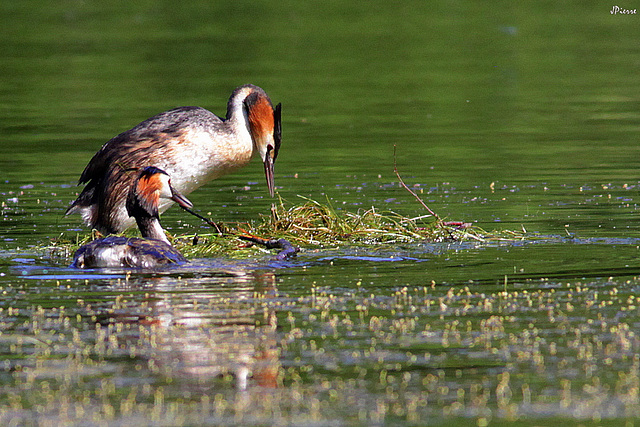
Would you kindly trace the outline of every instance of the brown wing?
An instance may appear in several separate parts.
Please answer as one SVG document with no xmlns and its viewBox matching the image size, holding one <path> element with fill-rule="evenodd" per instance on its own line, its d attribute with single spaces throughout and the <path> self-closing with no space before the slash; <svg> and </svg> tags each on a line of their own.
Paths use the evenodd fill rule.
<svg viewBox="0 0 640 427">
<path fill-rule="evenodd" d="M 79 184 L 87 183 L 104 175 L 111 164 L 119 162 L 123 155 L 129 154 L 134 155 L 140 149 L 143 153 L 147 148 L 143 144 L 152 145 L 182 133 L 186 127 L 192 124 L 194 112 L 205 112 L 209 121 L 213 115 L 209 112 L 199 107 L 182 107 L 161 113 L 142 122 L 131 129 L 120 134 L 105 143 L 93 157 L 83 171 L 79 180 Z"/>
<path fill-rule="evenodd" d="M 86 166 L 79 180 L 79 184 L 87 183 L 85 188 L 68 209 L 67 214 L 86 208 L 92 208 L 92 214 L 89 221 L 91 227 L 108 234 L 122 231 L 118 217 L 126 214 L 124 205 L 128 191 L 137 173 L 132 170 L 156 165 L 154 160 L 167 155 L 171 150 L 172 145 L 180 141 L 189 127 L 199 125 L 200 121 L 221 122 L 222 120 L 206 110 L 199 107 L 181 107 L 157 115 L 116 136 L 103 145 Z"/>
</svg>

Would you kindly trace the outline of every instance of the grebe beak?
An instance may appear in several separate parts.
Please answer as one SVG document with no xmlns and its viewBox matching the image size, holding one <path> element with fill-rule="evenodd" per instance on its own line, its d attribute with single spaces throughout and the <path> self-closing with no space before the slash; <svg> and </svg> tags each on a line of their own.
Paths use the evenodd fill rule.
<svg viewBox="0 0 640 427">
<path fill-rule="evenodd" d="M 272 150 L 269 150 L 270 146 L 269 145 L 264 161 L 264 165 L 265 175 L 267 182 L 268 190 L 271 197 L 274 197 L 275 192 L 274 169 L 274 160 L 271 154 Z"/>
<path fill-rule="evenodd" d="M 174 187 L 170 185 L 171 195 L 171 200 L 175 201 L 178 205 L 184 208 L 192 208 L 193 206 L 192 202 L 191 202 L 183 195 L 177 191 Z"/>
</svg>

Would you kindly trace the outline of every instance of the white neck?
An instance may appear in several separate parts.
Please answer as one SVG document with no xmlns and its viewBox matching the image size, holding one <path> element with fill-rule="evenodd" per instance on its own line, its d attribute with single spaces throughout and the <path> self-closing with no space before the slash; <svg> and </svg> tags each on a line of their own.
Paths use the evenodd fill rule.
<svg viewBox="0 0 640 427">
<path fill-rule="evenodd" d="M 251 141 L 251 148 L 253 151 L 253 140 L 250 131 L 250 126 L 247 112 L 244 106 L 244 102 L 246 98 L 252 91 L 248 88 L 244 88 L 234 95 L 229 101 L 227 108 L 227 121 L 240 140 L 241 139 L 246 142 Z"/>
</svg>

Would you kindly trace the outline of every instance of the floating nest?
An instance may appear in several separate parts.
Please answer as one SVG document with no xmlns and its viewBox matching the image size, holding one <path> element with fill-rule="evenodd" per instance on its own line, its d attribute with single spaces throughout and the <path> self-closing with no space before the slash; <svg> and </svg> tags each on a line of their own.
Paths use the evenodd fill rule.
<svg viewBox="0 0 640 427">
<path fill-rule="evenodd" d="M 281 200 L 272 206 L 271 215 L 263 215 L 254 223 L 215 223 L 188 208 L 183 209 L 210 224 L 215 232 L 178 235 L 171 238 L 173 244 L 186 258 L 230 255 L 244 257 L 252 257 L 255 252 L 244 250 L 252 246 L 261 251 L 260 245 L 269 248 L 269 243 L 284 239 L 294 245 L 305 248 L 330 247 L 349 245 L 393 244 L 418 242 L 425 243 L 471 240 L 483 242 L 488 241 L 523 239 L 526 233 L 524 229 L 520 232 L 506 231 L 495 233 L 488 233 L 471 223 L 444 220 L 426 205 L 422 199 L 405 184 L 397 170 L 394 160 L 394 170 L 401 186 L 409 192 L 427 212 L 424 216 L 408 217 L 390 210 L 382 211 L 373 207 L 352 212 L 336 210 L 328 199 L 326 204 L 301 196 L 302 204 L 289 207 Z M 54 247 L 63 249 L 65 253 L 71 253 L 79 246 L 97 236 L 76 237 L 75 243 L 59 238 L 52 242 Z"/>
<path fill-rule="evenodd" d="M 523 237 L 523 233 L 508 232 L 488 233 L 468 222 L 447 221 L 429 214 L 416 217 L 407 217 L 392 211 L 381 211 L 373 207 L 355 212 L 337 211 L 329 201 L 325 204 L 300 196 L 306 202 L 302 204 L 288 207 L 280 200 L 279 204 L 272 207 L 271 215 L 263 215 L 254 223 L 210 223 L 218 232 L 175 236 L 173 240 L 174 245 L 187 257 L 219 256 L 223 253 L 233 252 L 253 246 L 253 242 L 247 242 L 246 236 L 274 239 L 285 239 L 302 248 L 332 247 L 350 245 L 377 245 L 419 242 L 423 243 L 472 240 L 482 242 L 492 240 L 518 239 Z M 254 254 L 250 251 L 245 251 L 248 257 Z"/>
</svg>

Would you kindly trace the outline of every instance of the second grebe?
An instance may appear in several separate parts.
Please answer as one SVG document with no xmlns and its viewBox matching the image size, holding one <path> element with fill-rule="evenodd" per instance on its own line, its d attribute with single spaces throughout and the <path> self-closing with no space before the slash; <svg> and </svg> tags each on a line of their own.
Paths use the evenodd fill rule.
<svg viewBox="0 0 640 427">
<path fill-rule="evenodd" d="M 122 267 L 151 268 L 159 265 L 186 262 L 185 258 L 170 244 L 160 224 L 158 206 L 161 199 L 171 199 L 183 207 L 192 208 L 191 202 L 173 188 L 168 175 L 162 170 L 155 167 L 146 167 L 139 173 L 130 189 L 126 202 L 126 207 L 128 214 L 134 217 L 142 234 L 142 238 L 130 238 L 118 236 L 109 236 L 105 238 L 95 240 L 79 248 L 75 255 L 71 266 L 77 268 Z"/>
<path fill-rule="evenodd" d="M 263 162 L 269 193 L 274 196 L 274 164 L 281 144 L 281 104 L 274 108 L 270 99 L 264 90 L 254 85 L 244 85 L 234 90 L 228 102 L 226 119 L 222 119 L 214 114 L 200 107 L 181 107 L 158 114 L 109 140 L 92 158 L 80 177 L 79 184 L 87 184 L 81 193 L 68 209 L 67 214 L 80 212 L 86 224 L 104 234 L 119 233 L 133 224 L 126 211 L 125 200 L 132 181 L 127 169 L 157 166 L 169 174 L 176 189 L 185 195 L 211 180 L 219 177 L 247 164 L 256 150 Z M 159 211 L 164 212 L 172 202 L 166 199 L 160 203 Z"/>
</svg>

